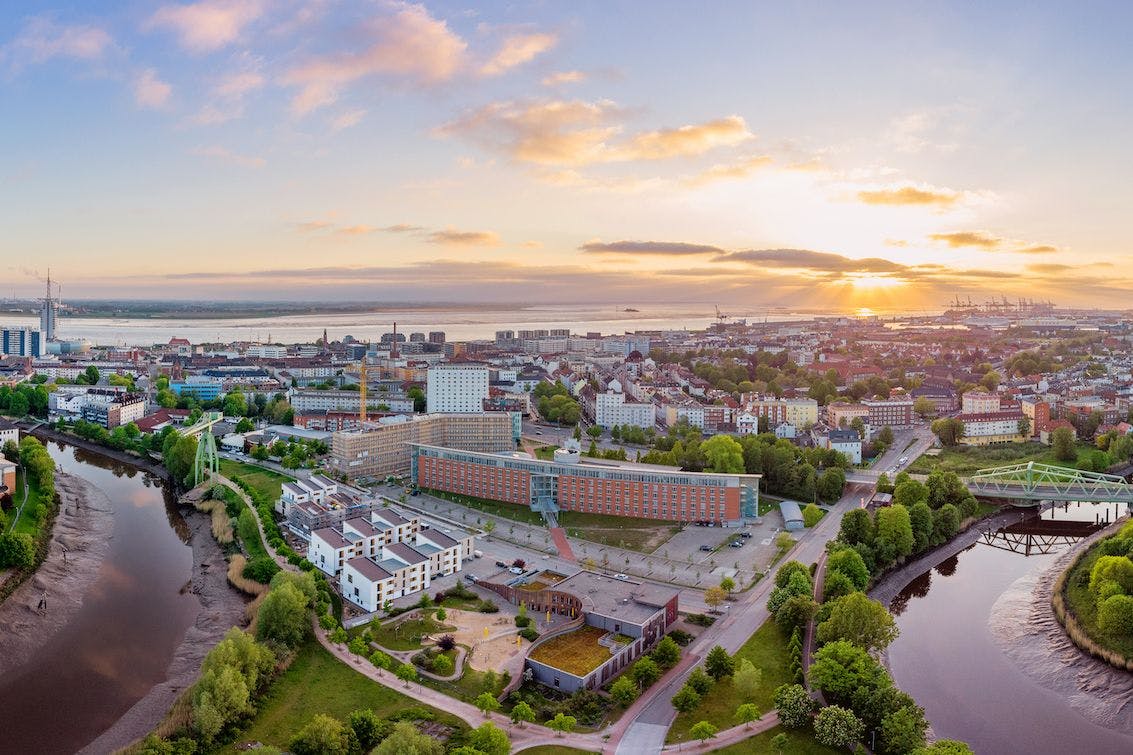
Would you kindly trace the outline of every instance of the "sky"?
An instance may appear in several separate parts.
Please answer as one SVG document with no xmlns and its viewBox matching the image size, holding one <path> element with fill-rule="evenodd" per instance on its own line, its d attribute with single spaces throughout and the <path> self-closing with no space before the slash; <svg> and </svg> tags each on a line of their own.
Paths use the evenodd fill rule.
<svg viewBox="0 0 1133 755">
<path fill-rule="evenodd" d="M 1132 287 L 1128 244 L 1133 162 L 1133 55 L 1127 39 L 1133 8 L 1124 3 L 525 2 L 413 4 L 383 0 L 211 0 L 172 2 L 24 2 L 0 19 L 0 296 L 38 294 L 49 266 L 65 298 L 230 299 L 411 302 L 654 303 L 714 302 L 747 306 L 934 311 L 958 296 L 1051 299 L 1059 305 L 1125 307 Z"/>
</svg>

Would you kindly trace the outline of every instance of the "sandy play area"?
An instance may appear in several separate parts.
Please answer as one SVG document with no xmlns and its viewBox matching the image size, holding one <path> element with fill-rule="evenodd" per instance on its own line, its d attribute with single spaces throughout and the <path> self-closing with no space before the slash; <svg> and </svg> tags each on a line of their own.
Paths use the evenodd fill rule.
<svg viewBox="0 0 1133 755">
<path fill-rule="evenodd" d="M 459 627 L 452 634 L 458 643 L 469 646 L 474 650 L 469 660 L 469 665 L 474 669 L 484 671 L 501 669 L 512 659 L 521 653 L 531 643 L 520 638 L 520 646 L 516 645 L 517 629 L 512 615 L 499 613 L 487 614 L 456 609 L 447 609 L 445 623 Z M 484 627 L 488 628 L 488 640 L 484 639 Z"/>
</svg>

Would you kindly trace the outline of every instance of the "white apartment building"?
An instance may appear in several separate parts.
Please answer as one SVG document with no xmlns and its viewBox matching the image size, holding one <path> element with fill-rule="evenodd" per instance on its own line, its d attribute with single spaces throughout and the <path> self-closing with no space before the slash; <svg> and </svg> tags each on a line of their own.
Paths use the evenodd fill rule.
<svg viewBox="0 0 1133 755">
<path fill-rule="evenodd" d="M 818 421 L 818 402 L 810 398 L 779 398 L 772 396 L 756 396 L 752 394 L 746 394 L 740 399 L 746 413 L 757 417 L 767 417 L 769 427 L 774 428 L 785 422 L 799 429 L 814 426 Z M 752 424 L 750 420 L 745 420 L 745 427 Z M 737 429 L 740 424 L 737 418 Z M 746 432 L 755 432 L 754 429 Z"/>
<path fill-rule="evenodd" d="M 655 423 L 655 411 L 652 403 L 643 403 L 627 402 L 625 393 L 609 391 L 595 395 L 595 424 L 608 429 L 614 426 L 623 426 L 628 425 L 646 429 L 654 427 Z"/>
<path fill-rule="evenodd" d="M 408 519 L 389 509 L 372 512 L 369 520 L 358 518 L 346 520 L 340 528 L 323 528 L 314 531 L 308 545 L 308 560 L 330 576 L 338 576 L 341 595 L 369 613 L 378 610 L 385 602 L 428 589 L 433 578 L 461 571 L 465 560 L 473 556 L 473 538 L 469 536 L 460 541 L 434 529 L 423 529 L 416 518 Z"/>
<path fill-rule="evenodd" d="M 246 356 L 251 358 L 268 359 L 281 359 L 287 357 L 287 347 L 277 344 L 250 344 L 245 351 Z"/>
<path fill-rule="evenodd" d="M 299 478 L 282 484 L 281 496 L 275 507 L 277 512 L 287 518 L 293 506 L 312 502 L 320 505 L 324 504 L 328 497 L 337 493 L 339 489 L 337 481 L 319 474 L 315 474 L 307 478 Z"/>
<path fill-rule="evenodd" d="M 968 445 L 984 445 L 1003 442 L 1016 442 L 1024 440 L 1020 432 L 1020 423 L 1025 416 L 1021 409 L 999 411 L 977 414 L 961 414 L 958 418 L 963 422 L 964 430 L 959 442 Z"/>
<path fill-rule="evenodd" d="M 426 396 L 428 413 L 478 413 L 483 411 L 483 401 L 489 397 L 489 370 L 486 365 L 466 363 L 446 363 L 431 366 L 428 371 Z"/>
<path fill-rule="evenodd" d="M 1001 401 L 998 394 L 978 391 L 969 391 L 962 396 L 962 414 L 987 414 L 999 412 L 1001 408 Z"/>
<path fill-rule="evenodd" d="M 360 407 L 360 392 L 355 390 L 331 390 L 291 389 L 288 394 L 290 404 L 297 413 L 325 411 L 358 411 Z M 370 390 L 367 394 L 367 409 L 376 411 L 381 407 L 386 407 L 386 411 L 398 413 L 409 413 L 413 411 L 413 400 L 405 396 Z"/>
</svg>

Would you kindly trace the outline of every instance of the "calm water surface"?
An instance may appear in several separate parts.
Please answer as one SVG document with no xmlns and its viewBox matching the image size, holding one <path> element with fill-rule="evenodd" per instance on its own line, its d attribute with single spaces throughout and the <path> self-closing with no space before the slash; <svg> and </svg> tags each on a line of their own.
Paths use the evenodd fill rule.
<svg viewBox="0 0 1133 755">
<path fill-rule="evenodd" d="M 1133 753 L 1133 737 L 1097 725 L 1073 709 L 1064 697 L 1056 694 L 1019 669 L 1006 654 L 989 627 L 993 604 L 1022 576 L 1049 566 L 1069 545 L 1064 541 L 1053 545 L 1050 553 L 1038 553 L 1040 540 L 1031 539 L 1031 555 L 1003 549 L 1014 546 L 1023 551 L 1026 540 L 1020 535 L 983 540 L 914 580 L 892 604 L 901 633 L 890 649 L 890 665 L 896 683 L 922 705 L 937 737 L 966 740 L 979 755 L 1014 753 L 1042 755 Z M 1068 509 L 1044 513 L 1044 520 L 1093 522 L 1099 513 L 1104 520 L 1107 509 L 1111 520 L 1119 509 L 1111 505 L 1071 504 Z"/>
<path fill-rule="evenodd" d="M 0 751 L 16 753 L 72 753 L 107 729 L 155 684 L 163 680 L 171 657 L 200 608 L 196 596 L 180 592 L 191 576 L 192 559 L 184 523 L 160 481 L 134 469 L 67 446 L 51 443 L 48 450 L 65 471 L 90 481 L 107 495 L 114 509 L 113 539 L 99 574 L 71 621 L 14 673 L 0 681 Z"/>
</svg>

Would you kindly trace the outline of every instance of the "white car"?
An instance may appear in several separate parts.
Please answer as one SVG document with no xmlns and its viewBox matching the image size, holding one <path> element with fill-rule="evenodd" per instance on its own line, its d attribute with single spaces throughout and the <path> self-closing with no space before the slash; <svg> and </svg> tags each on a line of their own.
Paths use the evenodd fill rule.
<svg viewBox="0 0 1133 755">
<path fill-rule="evenodd" d="M 628 575 L 620 573 L 614 575 L 614 578 L 623 581 L 629 581 L 629 579 Z"/>
</svg>

